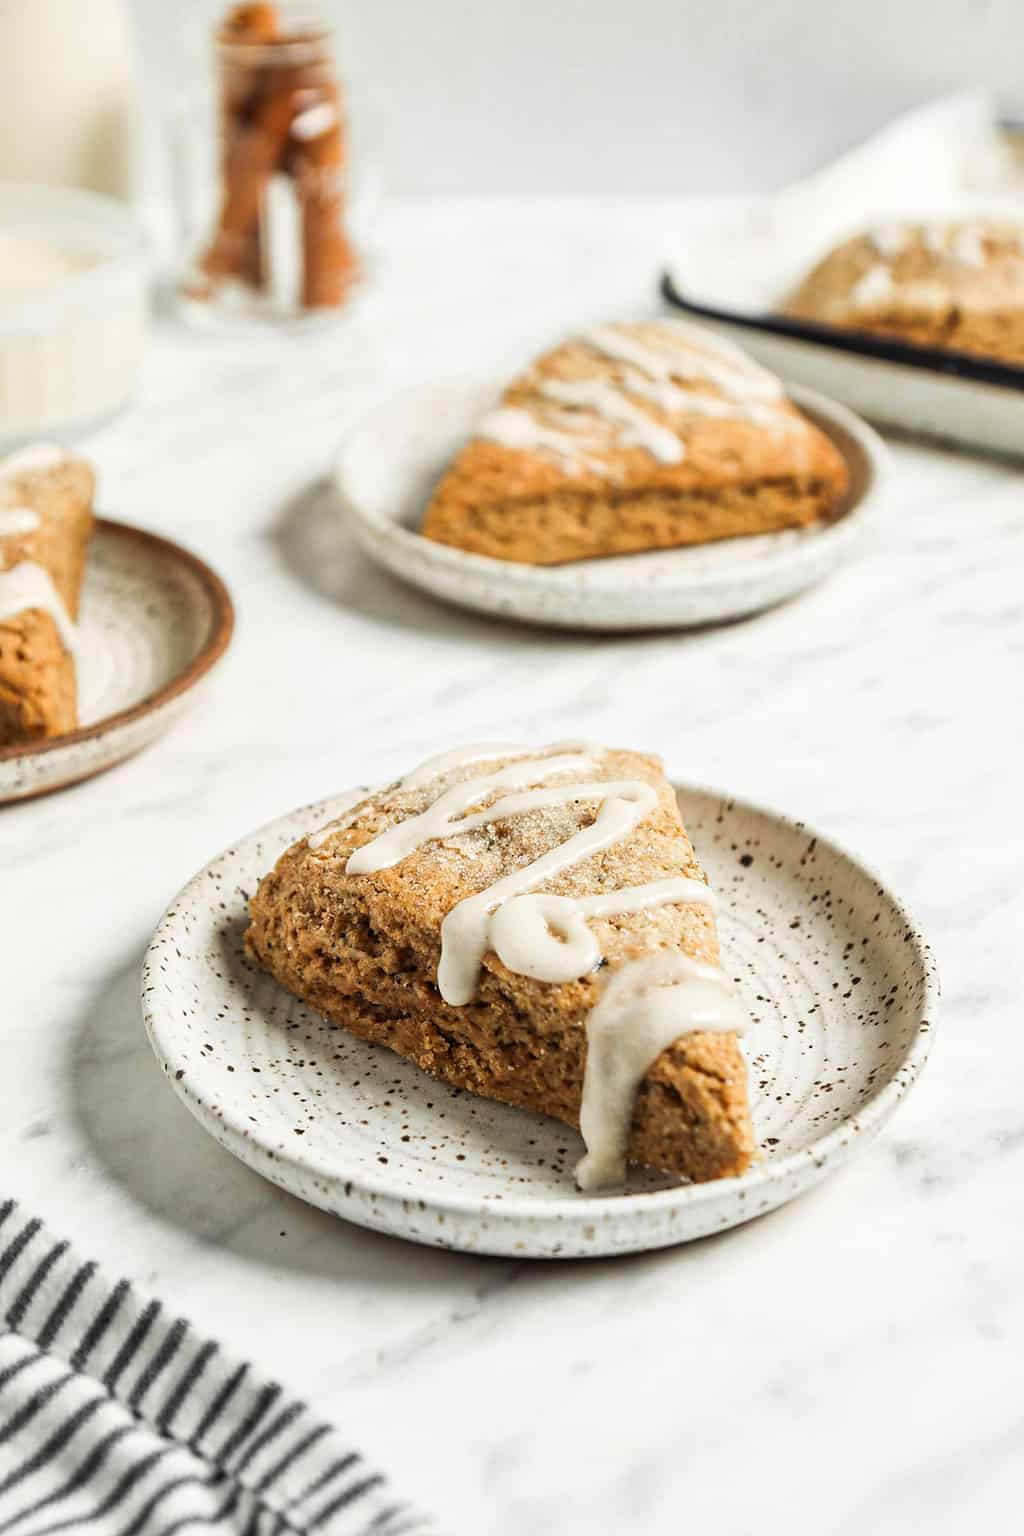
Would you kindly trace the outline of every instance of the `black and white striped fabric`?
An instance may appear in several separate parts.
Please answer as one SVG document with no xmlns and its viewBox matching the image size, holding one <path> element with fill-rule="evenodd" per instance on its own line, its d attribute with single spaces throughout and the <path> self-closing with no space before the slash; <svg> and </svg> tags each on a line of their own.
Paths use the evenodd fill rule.
<svg viewBox="0 0 1024 1536">
<path fill-rule="evenodd" d="M 125 1281 L 111 1283 L 93 1263 L 82 1260 L 12 1201 L 0 1204 L 0 1536 L 47 1536 L 88 1530 L 89 1536 L 176 1536 L 190 1528 L 205 1527 L 215 1536 L 419 1536 L 434 1527 L 395 1499 L 386 1481 L 303 1404 L 167 1312 L 160 1302 L 143 1298 Z"/>
</svg>

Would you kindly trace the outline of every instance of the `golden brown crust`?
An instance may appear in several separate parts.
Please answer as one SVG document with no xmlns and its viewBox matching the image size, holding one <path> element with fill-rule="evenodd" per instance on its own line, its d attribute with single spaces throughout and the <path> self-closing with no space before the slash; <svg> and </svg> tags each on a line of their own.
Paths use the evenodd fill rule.
<svg viewBox="0 0 1024 1536">
<path fill-rule="evenodd" d="M 637 372 L 605 355 L 584 340 L 572 340 L 544 356 L 504 393 L 502 406 L 525 408 L 549 424 L 567 419 L 543 392 L 545 384 L 596 380 L 623 392 L 628 403 L 683 442 L 680 462 L 660 462 L 647 448 L 613 440 L 570 470 L 551 455 L 476 437 L 460 452 L 435 489 L 424 518 L 423 536 L 478 554 L 531 564 L 546 564 L 680 546 L 810 524 L 837 511 L 847 487 L 847 468 L 836 446 L 786 399 L 737 402 L 712 377 L 676 377 L 671 381 L 679 395 L 699 397 L 692 407 L 665 405 L 630 389 Z M 669 321 L 615 328 L 643 345 L 658 344 L 669 332 Z M 729 367 L 737 365 L 733 354 L 719 352 L 715 337 L 697 332 L 692 352 Z M 601 420 L 583 409 L 573 419 L 600 430 Z M 709 400 L 727 414 L 707 414 Z M 755 365 L 741 356 L 739 366 L 754 370 Z"/>
<path fill-rule="evenodd" d="M 1024 363 L 1024 227 L 984 220 L 936 225 L 904 225 L 859 235 L 834 248 L 806 277 L 785 308 L 792 317 L 890 337 L 911 344 L 982 355 L 1014 363 Z"/>
<path fill-rule="evenodd" d="M 252 898 L 247 945 L 252 958 L 321 1014 L 363 1038 L 391 1048 L 450 1085 L 577 1124 L 586 1044 L 586 1019 L 604 984 L 600 974 L 554 986 L 513 973 L 489 952 L 474 1002 L 461 1008 L 443 1002 L 436 987 L 441 920 L 457 902 L 489 885 L 508 869 L 537 857 L 595 819 L 597 802 L 582 802 L 520 817 L 422 847 L 390 870 L 350 877 L 344 870 L 349 854 L 388 826 L 422 810 L 440 792 L 436 781 L 424 790 L 387 790 L 360 806 L 353 821 L 315 851 L 303 839 L 286 852 Z M 685 1036 L 662 1054 L 647 1074 L 637 1098 L 629 1145 L 630 1158 L 676 1175 L 701 1180 L 741 1172 L 752 1160 L 754 1144 L 747 1103 L 745 1066 L 734 1035 Z M 675 797 L 656 759 L 626 752 L 608 752 L 594 778 L 641 778 L 658 788 L 659 807 L 624 842 L 584 859 L 544 887 L 568 895 L 615 888 L 674 875 L 704 878 L 679 817 Z M 615 968 L 638 954 L 665 947 L 714 963 L 719 953 L 714 919 L 707 908 L 687 904 L 592 921 L 606 965 Z"/>
<path fill-rule="evenodd" d="M 31 472 L 0 481 L 0 506 L 29 508 L 39 516 L 40 526 L 31 532 L 0 537 L 0 573 L 26 560 L 42 566 L 49 574 L 72 619 L 76 619 L 88 545 L 94 526 L 92 507 L 94 480 L 90 467 L 81 460 L 69 459 L 51 469 Z M 0 623 L 0 746 L 51 738 L 77 728 L 77 695 L 74 662 L 63 644 L 53 617 L 42 609 L 29 609 Z"/>
</svg>

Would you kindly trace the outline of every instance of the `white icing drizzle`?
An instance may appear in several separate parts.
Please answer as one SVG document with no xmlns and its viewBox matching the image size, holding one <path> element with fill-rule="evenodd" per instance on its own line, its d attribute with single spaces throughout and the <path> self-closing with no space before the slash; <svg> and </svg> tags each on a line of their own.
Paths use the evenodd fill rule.
<svg viewBox="0 0 1024 1536">
<path fill-rule="evenodd" d="M 533 757 L 537 748 L 505 743 L 470 743 L 438 754 L 427 759 L 398 782 L 399 791 L 407 791 L 422 787 L 461 768 L 490 760 Z M 334 834 L 349 827 L 356 818 L 351 813 L 354 807 L 360 806 L 367 797 L 367 791 L 359 790 L 345 797 L 336 818 L 307 837 L 307 845 L 315 851 L 322 847 Z M 555 753 L 579 755 L 587 759 L 597 752 L 586 743 L 578 741 L 554 744 L 550 750 Z"/>
<path fill-rule="evenodd" d="M 684 444 L 672 429 L 657 422 L 635 405 L 611 381 L 595 378 L 568 381 L 547 379 L 539 381 L 538 388 L 542 394 L 562 404 L 595 412 L 615 428 L 615 435 L 623 444 L 633 444 L 646 449 L 658 461 L 664 463 L 678 463 L 686 456 Z"/>
<path fill-rule="evenodd" d="M 473 1000 L 484 956 L 493 945 L 491 934 L 492 915 L 503 903 L 530 891 L 544 880 L 553 878 L 580 860 L 617 843 L 655 807 L 657 795 L 651 786 L 641 781 L 595 781 L 556 786 L 506 797 L 478 816 L 489 821 L 583 799 L 598 799 L 602 805 L 594 822 L 530 864 L 507 875 L 486 890 L 460 902 L 446 915 L 441 928 L 442 950 L 438 973 L 438 986 L 444 1000 L 458 1007 Z M 464 823 L 477 820 L 469 816 Z"/>
<path fill-rule="evenodd" d="M 308 142 L 321 137 L 337 124 L 338 118 L 336 110 L 330 102 L 322 101 L 303 109 L 292 121 L 290 131 L 292 137 L 302 142 Z"/>
<path fill-rule="evenodd" d="M 444 789 L 425 810 L 388 828 L 349 856 L 345 872 L 359 876 L 389 869 L 427 843 L 459 836 L 511 817 L 583 801 L 599 802 L 597 817 L 558 846 L 453 906 L 442 921 L 438 989 L 447 1004 L 464 1007 L 475 995 L 484 958 L 490 948 L 510 971 L 550 983 L 567 983 L 587 975 L 601 963 L 601 947 L 587 924 L 591 919 L 649 910 L 668 903 L 716 907 L 714 895 L 704 881 L 676 876 L 616 891 L 573 897 L 535 891 L 537 886 L 626 837 L 658 804 L 657 790 L 646 781 L 577 779 L 557 784 L 547 780 L 593 771 L 596 749 L 551 748 L 552 756 L 530 757 L 528 749 L 475 744 L 431 758 L 399 782 L 399 790 L 419 788 L 465 766 L 515 754 L 517 760 Z M 629 1126 L 636 1088 L 653 1061 L 674 1039 L 695 1030 L 739 1030 L 743 1024 L 741 1009 L 721 971 L 665 949 L 621 966 L 587 1021 L 588 1046 L 581 1123 L 588 1152 L 576 1173 L 582 1188 L 600 1188 L 623 1180 Z M 336 823 L 308 840 L 312 848 L 340 824 Z M 480 811 L 471 808 L 497 791 L 498 799 Z"/>
<path fill-rule="evenodd" d="M 521 803 L 527 796 L 506 797 L 486 811 L 465 815 L 469 808 L 491 792 L 507 788 L 520 789 L 558 774 L 585 771 L 593 766 L 590 757 L 579 754 L 568 754 L 512 763 L 501 769 L 452 786 L 424 811 L 395 825 L 352 853 L 346 866 L 349 874 L 365 874 L 391 868 L 426 843 L 462 833 L 539 805 L 543 797 L 565 791 L 545 790 L 530 804 L 511 804 L 512 798 Z M 570 789 L 580 790 L 580 785 L 570 785 Z M 581 793 L 566 797 L 580 799 Z"/>
<path fill-rule="evenodd" d="M 628 1140 L 637 1090 L 646 1073 L 664 1050 L 680 1037 L 692 1032 L 743 1032 L 747 1020 L 731 983 L 719 969 L 674 951 L 663 950 L 627 963 L 613 974 L 587 1021 L 588 1045 L 579 1125 L 588 1151 L 575 1168 L 577 1184 L 587 1192 L 621 1187 L 625 1178 Z"/>
<path fill-rule="evenodd" d="M 861 308 L 884 302 L 892 297 L 895 290 L 892 274 L 886 266 L 877 264 L 868 269 L 853 286 L 850 297 L 854 305 Z"/>
<path fill-rule="evenodd" d="M 64 462 L 67 456 L 64 449 L 57 444 L 41 442 L 29 445 L 10 454 L 0 460 L 0 480 L 9 479 L 28 473 L 51 469 Z"/>
<path fill-rule="evenodd" d="M 980 268 L 985 265 L 986 253 L 984 242 L 984 231 L 977 225 L 966 225 L 954 230 L 937 222 L 922 226 L 921 237 L 925 248 L 933 255 L 947 259 L 959 265 Z"/>
<path fill-rule="evenodd" d="M 31 609 L 40 609 L 50 614 L 56 626 L 64 648 L 73 655 L 78 649 L 78 632 L 47 570 L 33 561 L 23 561 L 6 571 L 0 572 L 0 623 Z"/>
<path fill-rule="evenodd" d="M 892 226 L 873 231 L 869 236 L 875 249 L 883 259 L 867 269 L 853 286 L 850 293 L 851 302 L 858 308 L 867 308 L 890 301 L 898 294 L 906 301 L 925 307 L 935 307 L 948 301 L 948 295 L 943 283 L 925 279 L 897 281 L 886 262 L 906 247 L 911 232 L 904 226 Z M 945 263 L 978 269 L 985 266 L 986 254 L 982 228 L 969 224 L 956 228 L 933 223 L 920 226 L 920 237 L 925 250 Z"/>
<path fill-rule="evenodd" d="M 485 761 L 507 758 L 528 758 L 535 752 L 535 748 L 503 743 L 472 743 L 432 756 L 400 780 L 399 787 L 404 790 L 421 787 L 457 769 Z M 582 751 L 585 747 L 580 743 L 569 743 L 558 746 L 557 751 Z"/>
<path fill-rule="evenodd" d="M 569 897 L 546 892 L 511 897 L 494 913 L 490 923 L 490 942 L 498 956 L 510 971 L 549 983 L 569 982 L 588 974 L 598 966 L 602 957 L 599 944 L 587 925 L 587 919 L 648 910 L 666 904 L 698 904 L 717 910 L 717 899 L 705 882 L 685 877 L 675 877 L 593 896 Z"/>
<path fill-rule="evenodd" d="M 584 448 L 599 450 L 602 446 L 599 439 L 579 431 L 567 419 L 565 431 L 544 424 L 522 407 L 502 406 L 487 414 L 476 426 L 475 435 L 513 449 L 542 451 L 551 456 L 567 473 L 579 473 L 582 468 L 600 469 L 600 464 L 588 459 L 580 450 Z"/>
<path fill-rule="evenodd" d="M 655 420 L 636 400 L 649 401 L 672 414 L 746 420 L 784 428 L 790 424 L 790 414 L 780 409 L 785 400 L 780 381 L 746 357 L 739 348 L 705 334 L 676 320 L 665 320 L 643 337 L 627 326 L 598 326 L 581 332 L 580 341 L 618 365 L 622 378 L 589 377 L 565 379 L 533 375 L 532 386 L 544 400 L 552 402 L 552 412 L 539 415 L 525 405 L 503 405 L 485 416 L 476 429 L 476 435 L 511 448 L 549 456 L 568 473 L 602 469 L 584 451 L 607 452 L 614 443 L 639 446 L 663 464 L 679 464 L 686 456 L 686 443 L 678 427 Z M 676 380 L 711 382 L 721 395 L 680 388 Z"/>
<path fill-rule="evenodd" d="M 899 255 L 907 248 L 911 233 L 906 225 L 894 224 L 881 225 L 869 232 L 869 238 L 878 254 L 887 259 L 891 259 Z"/>
<path fill-rule="evenodd" d="M 27 506 L 15 506 L 7 508 L 0 508 L 0 537 L 24 535 L 37 531 L 40 525 L 39 513 Z"/>
<path fill-rule="evenodd" d="M 986 257 L 985 247 L 981 232 L 977 227 L 968 225 L 957 230 L 950 241 L 949 250 L 950 258 L 959 265 L 976 268 L 984 268 Z"/>
<path fill-rule="evenodd" d="M 623 386 L 629 393 L 649 400 L 668 411 L 726 419 L 747 419 L 764 425 L 788 421 L 789 417 L 778 410 L 778 402 L 771 404 L 759 401 L 740 401 L 681 388 L 670 380 L 656 380 L 647 378 L 631 369 L 624 371 Z"/>
<path fill-rule="evenodd" d="M 599 352 L 617 362 L 629 365 L 656 381 L 705 378 L 714 383 L 729 397 L 738 400 L 777 400 L 782 393 L 781 385 L 775 377 L 743 357 L 742 353 L 721 350 L 717 356 L 693 349 L 691 331 L 664 322 L 659 328 L 658 341 L 640 339 L 615 326 L 591 327 L 582 332 L 582 340 Z M 677 335 L 679 344 L 672 345 Z"/>
<path fill-rule="evenodd" d="M 345 868 L 348 874 L 367 874 L 390 868 L 428 842 L 456 836 L 517 815 L 587 799 L 601 802 L 596 819 L 557 847 L 453 907 L 442 922 L 438 985 L 443 999 L 455 1007 L 467 1004 L 474 997 L 484 956 L 492 947 L 512 970 L 546 981 L 577 979 L 593 969 L 601 957 L 585 927 L 586 917 L 683 901 L 711 904 L 714 898 L 704 882 L 671 880 L 591 898 L 560 898 L 549 894 L 526 901 L 527 893 L 584 858 L 621 840 L 657 805 L 657 791 L 643 780 L 583 781 L 529 788 L 556 776 L 593 768 L 589 755 L 558 755 L 518 762 L 450 787 L 423 812 L 395 825 L 352 853 Z M 500 796 L 491 806 L 473 813 L 469 809 L 489 794 L 507 788 L 521 792 Z"/>
<path fill-rule="evenodd" d="M 703 402 L 709 403 L 709 414 L 731 414 L 735 409 L 735 403 L 716 396 L 702 395 L 681 388 L 669 379 L 651 379 L 631 368 L 624 368 L 623 372 L 622 387 L 632 394 L 651 401 L 667 411 L 677 412 L 694 407 L 699 411 Z"/>
</svg>

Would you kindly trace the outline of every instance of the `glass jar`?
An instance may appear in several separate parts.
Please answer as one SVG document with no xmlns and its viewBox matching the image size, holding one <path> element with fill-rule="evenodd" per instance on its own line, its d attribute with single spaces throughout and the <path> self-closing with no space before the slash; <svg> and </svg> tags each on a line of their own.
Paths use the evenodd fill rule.
<svg viewBox="0 0 1024 1536">
<path fill-rule="evenodd" d="M 178 291 L 191 316 L 206 319 L 242 317 L 275 322 L 337 317 L 349 302 L 361 268 L 350 230 L 349 165 L 345 96 L 337 68 L 334 35 L 321 10 L 308 5 L 256 3 L 219 7 L 210 26 L 210 6 L 205 6 L 206 89 L 182 102 L 176 127 L 176 180 L 181 234 Z"/>
<path fill-rule="evenodd" d="M 137 94 L 136 63 L 127 0 L 28 0 L 0 0 L 0 181 L 77 187 L 128 200 L 134 191 Z"/>
</svg>

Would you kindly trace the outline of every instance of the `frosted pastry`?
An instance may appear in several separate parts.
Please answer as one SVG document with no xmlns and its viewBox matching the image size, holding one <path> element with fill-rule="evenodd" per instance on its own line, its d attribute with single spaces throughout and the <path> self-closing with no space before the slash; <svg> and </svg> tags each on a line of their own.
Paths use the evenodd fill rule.
<svg viewBox="0 0 1024 1536">
<path fill-rule="evenodd" d="M 94 525 L 92 506 L 94 479 L 89 465 L 52 445 L 35 445 L 0 460 L 0 746 L 32 742 L 71 732 L 78 725 L 75 657 L 77 646 L 77 615 L 88 544 Z"/>
<path fill-rule="evenodd" d="M 390 1047 L 447 1084 L 581 1126 L 587 1151 L 576 1173 L 582 1188 L 620 1187 L 628 1160 L 696 1181 L 738 1174 L 754 1156 L 744 1062 L 736 1039 L 746 1019 L 732 982 L 719 968 L 715 899 L 683 827 L 674 795 L 656 758 L 577 743 L 540 749 L 495 745 L 455 749 L 351 807 L 340 819 L 289 848 L 252 897 L 247 945 L 251 958 L 325 1017 L 366 1040 Z"/>
<path fill-rule="evenodd" d="M 970 222 L 884 225 L 842 243 L 809 273 L 789 302 L 786 312 L 796 318 L 892 337 L 911 344 L 972 353 L 1016 363 L 1024 362 L 1024 226 L 976 220 Z"/>
<path fill-rule="evenodd" d="M 529 564 L 548 564 L 692 544 L 812 524 L 839 511 L 847 485 L 846 463 L 833 443 L 787 399 L 778 380 L 731 344 L 690 324 L 672 320 L 592 326 L 541 358 L 508 388 L 497 407 L 476 424 L 472 437 L 442 477 L 426 509 L 422 531 L 425 537 L 478 554 Z"/>
</svg>

